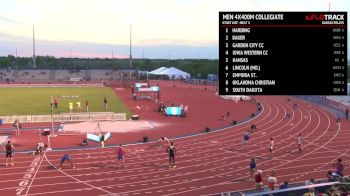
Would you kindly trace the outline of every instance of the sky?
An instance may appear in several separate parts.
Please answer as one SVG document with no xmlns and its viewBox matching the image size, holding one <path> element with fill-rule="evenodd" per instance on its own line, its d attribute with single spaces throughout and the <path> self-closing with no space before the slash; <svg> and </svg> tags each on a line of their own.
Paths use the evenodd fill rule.
<svg viewBox="0 0 350 196">
<path fill-rule="evenodd" d="M 43 56 L 93 58 L 111 58 L 113 53 L 113 58 L 127 58 L 129 54 L 129 35 L 131 26 L 133 51 L 132 52 L 133 58 L 157 58 L 172 59 L 195 58 L 218 59 L 218 41 L 219 21 L 218 16 L 219 11 L 328 11 L 329 1 L 331 1 L 331 11 L 348 11 L 350 7 L 350 0 L 209 0 L 76 0 L 0 0 L 0 56 L 14 55 L 17 48 L 17 56 L 32 56 L 32 25 L 35 24 L 36 54 Z"/>
</svg>

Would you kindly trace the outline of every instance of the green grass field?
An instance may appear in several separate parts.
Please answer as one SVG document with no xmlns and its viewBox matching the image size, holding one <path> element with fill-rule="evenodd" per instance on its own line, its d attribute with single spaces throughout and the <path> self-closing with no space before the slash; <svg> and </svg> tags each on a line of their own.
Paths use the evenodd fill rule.
<svg viewBox="0 0 350 196">
<path fill-rule="evenodd" d="M 52 96 L 58 99 L 58 109 L 54 109 L 54 114 L 65 113 L 69 112 L 69 102 L 74 102 L 74 112 L 78 112 L 76 102 L 80 101 L 82 110 L 85 111 L 85 101 L 88 100 L 89 104 L 89 112 L 100 112 L 109 111 L 131 115 L 131 112 L 115 94 L 112 89 L 108 88 L 96 87 L 68 88 L 51 88 L 0 88 L 0 115 L 26 115 L 33 114 L 31 115 L 43 114 L 45 115 L 50 114 L 50 100 Z M 103 101 L 105 96 L 108 101 L 108 109 L 105 110 Z M 62 96 L 80 96 L 77 98 L 65 98 Z"/>
</svg>

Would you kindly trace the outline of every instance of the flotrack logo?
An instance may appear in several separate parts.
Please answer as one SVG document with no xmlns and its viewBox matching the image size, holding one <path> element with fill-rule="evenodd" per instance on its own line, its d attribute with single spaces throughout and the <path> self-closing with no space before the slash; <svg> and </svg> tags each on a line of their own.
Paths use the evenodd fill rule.
<svg viewBox="0 0 350 196">
<path fill-rule="evenodd" d="M 340 21 L 340 20 L 344 21 L 344 14 L 307 14 L 306 16 L 306 20 L 309 21 L 314 21 L 312 20 L 321 21 Z"/>
</svg>

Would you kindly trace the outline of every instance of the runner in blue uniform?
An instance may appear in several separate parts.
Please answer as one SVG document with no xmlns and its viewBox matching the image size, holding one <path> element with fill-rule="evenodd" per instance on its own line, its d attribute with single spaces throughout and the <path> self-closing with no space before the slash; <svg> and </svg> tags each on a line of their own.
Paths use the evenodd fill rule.
<svg viewBox="0 0 350 196">
<path fill-rule="evenodd" d="M 58 169 L 62 169 L 62 164 L 67 160 L 71 165 L 74 170 L 75 168 L 75 167 L 72 162 L 72 159 L 69 154 L 64 154 L 64 155 L 61 160 L 60 163 L 60 165 Z"/>
</svg>

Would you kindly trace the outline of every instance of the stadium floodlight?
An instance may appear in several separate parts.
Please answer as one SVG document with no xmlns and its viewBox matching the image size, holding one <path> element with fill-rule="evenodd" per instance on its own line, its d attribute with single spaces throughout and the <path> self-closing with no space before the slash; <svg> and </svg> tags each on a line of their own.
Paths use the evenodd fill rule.
<svg viewBox="0 0 350 196">
<path fill-rule="evenodd" d="M 50 105 L 51 120 L 51 125 L 52 137 L 53 137 L 57 136 L 55 135 L 54 126 L 53 111 L 53 105 L 54 103 L 53 96 L 51 96 Z"/>
<path fill-rule="evenodd" d="M 130 67 L 132 67 L 132 27 L 130 23 L 130 36 L 129 34 L 130 38 L 130 50 L 129 53 L 130 51 L 129 58 Z"/>
<path fill-rule="evenodd" d="M 36 63 L 35 48 L 35 28 L 33 23 L 33 69 L 36 69 Z"/>
</svg>

